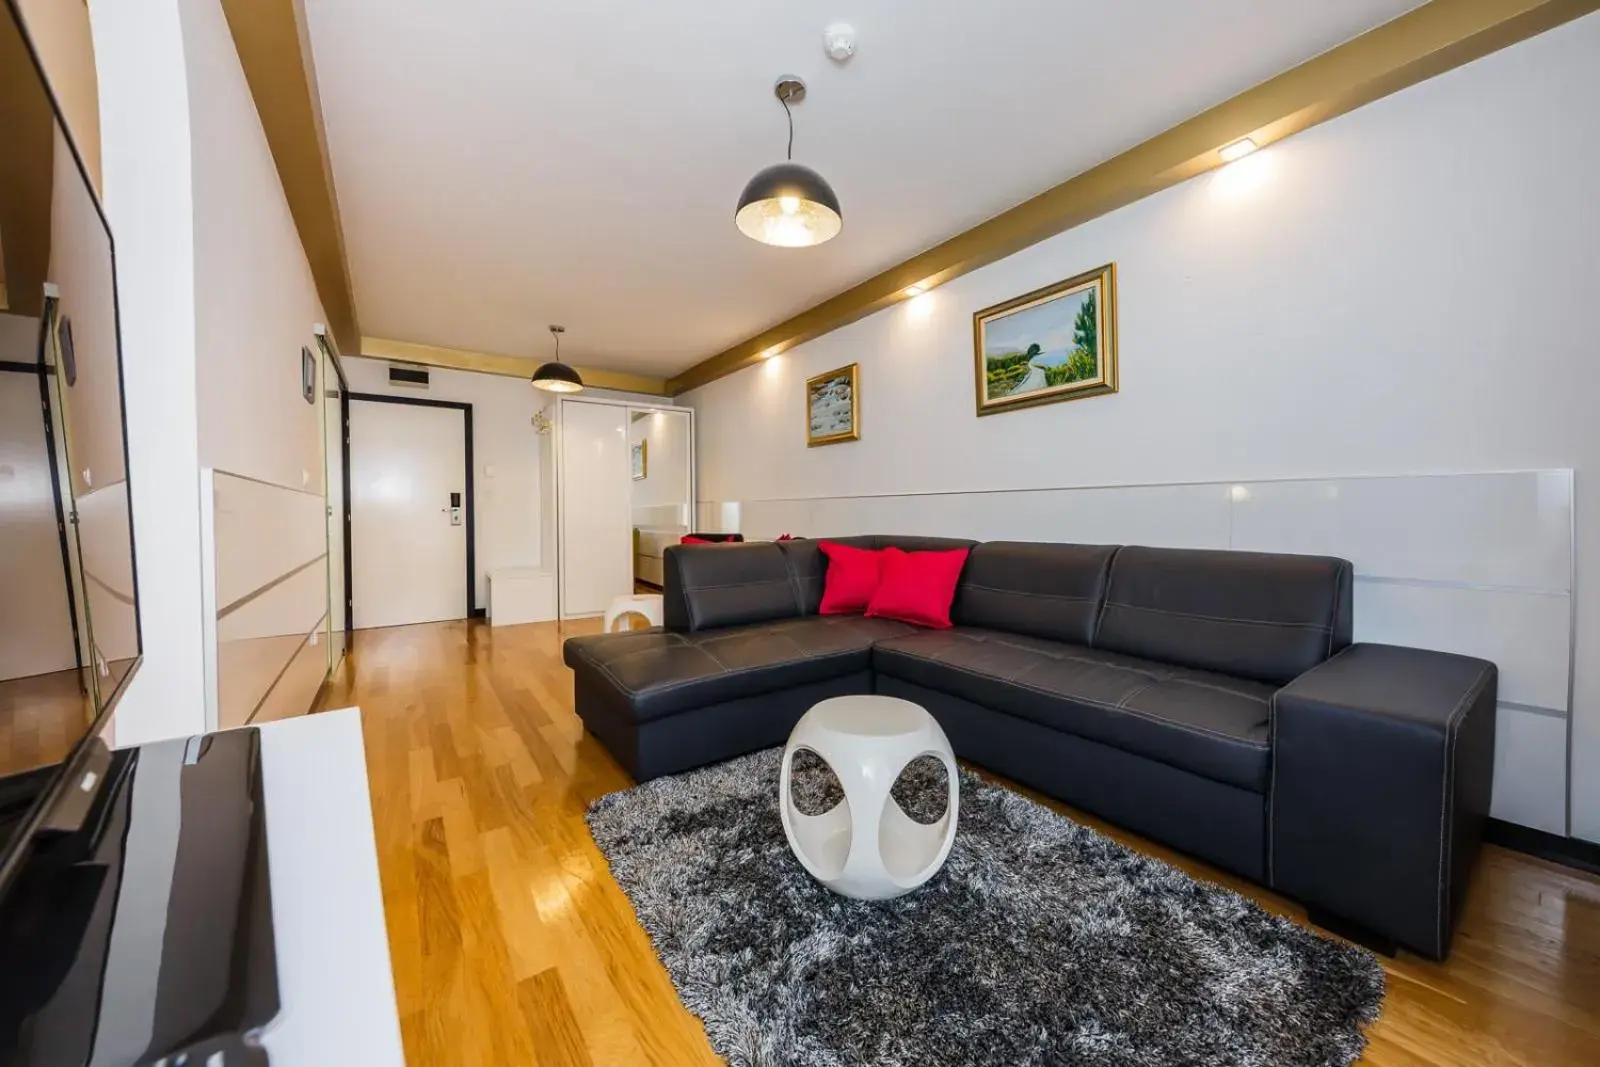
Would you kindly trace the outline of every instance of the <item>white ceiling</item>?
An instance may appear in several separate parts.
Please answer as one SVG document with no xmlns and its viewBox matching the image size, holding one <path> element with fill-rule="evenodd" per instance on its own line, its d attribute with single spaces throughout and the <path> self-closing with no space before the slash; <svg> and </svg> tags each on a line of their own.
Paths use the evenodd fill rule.
<svg viewBox="0 0 1600 1067">
<path fill-rule="evenodd" d="M 562 353 L 585 365 L 662 376 L 674 374 L 1273 75 L 1416 6 L 1417 0 L 1119 0 L 845 0 L 822 4 L 806 0 L 305 0 L 361 329 L 374 337 L 547 358 L 551 321 L 568 326 Z M 803 75 L 811 93 L 796 109 L 795 159 L 823 172 L 841 199 L 846 226 L 838 239 L 812 249 L 772 249 L 742 237 L 732 222 L 737 196 L 754 171 L 783 157 L 786 129 L 770 87 L 783 72 Z M 838 18 L 856 25 L 860 44 L 856 58 L 838 67 L 822 52 L 821 29 Z"/>
</svg>

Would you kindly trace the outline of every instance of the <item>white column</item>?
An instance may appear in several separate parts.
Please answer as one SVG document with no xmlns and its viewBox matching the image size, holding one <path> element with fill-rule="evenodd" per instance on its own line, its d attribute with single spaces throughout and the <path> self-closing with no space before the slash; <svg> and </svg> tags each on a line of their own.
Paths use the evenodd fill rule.
<svg viewBox="0 0 1600 1067">
<path fill-rule="evenodd" d="M 89 0 L 99 79 L 104 200 L 115 240 L 131 488 L 142 625 L 144 663 L 114 717 L 114 742 L 122 746 L 204 730 L 196 366 L 194 234 L 189 98 L 178 0 Z"/>
</svg>

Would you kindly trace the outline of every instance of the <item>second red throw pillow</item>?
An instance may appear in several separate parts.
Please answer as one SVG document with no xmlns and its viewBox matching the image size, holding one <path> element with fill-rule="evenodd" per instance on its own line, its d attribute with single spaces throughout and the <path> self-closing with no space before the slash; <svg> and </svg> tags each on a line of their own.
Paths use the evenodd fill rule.
<svg viewBox="0 0 1600 1067">
<path fill-rule="evenodd" d="M 935 629 L 951 629 L 950 612 L 960 576 L 969 552 L 967 548 L 945 551 L 906 552 L 890 547 L 884 549 L 879 585 L 865 613 L 869 617 L 891 618 Z"/>
</svg>

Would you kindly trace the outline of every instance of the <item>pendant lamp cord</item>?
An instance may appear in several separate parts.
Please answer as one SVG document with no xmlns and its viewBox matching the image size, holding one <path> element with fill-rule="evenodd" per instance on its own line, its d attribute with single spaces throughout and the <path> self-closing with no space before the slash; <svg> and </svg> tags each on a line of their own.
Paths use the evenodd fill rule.
<svg viewBox="0 0 1600 1067">
<path fill-rule="evenodd" d="M 789 161 L 792 161 L 792 153 L 794 132 L 792 112 L 787 97 L 781 96 L 779 98 L 785 111 L 788 122 L 788 144 L 786 156 Z"/>
</svg>

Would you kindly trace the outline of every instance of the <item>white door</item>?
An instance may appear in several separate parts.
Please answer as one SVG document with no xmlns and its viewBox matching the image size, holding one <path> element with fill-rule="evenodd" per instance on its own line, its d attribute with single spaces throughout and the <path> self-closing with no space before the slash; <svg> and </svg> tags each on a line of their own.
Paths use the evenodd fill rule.
<svg viewBox="0 0 1600 1067">
<path fill-rule="evenodd" d="M 466 618 L 468 611 L 466 499 L 465 414 L 463 409 L 350 400 L 351 566 L 354 625 L 359 629 Z M 451 494 L 461 494 L 459 514 L 452 514 Z"/>
<path fill-rule="evenodd" d="M 603 614 L 615 597 L 632 593 L 632 555 L 633 533 L 626 407 L 566 401 L 561 404 L 561 463 L 560 544 L 561 611 L 564 617 Z"/>
</svg>

